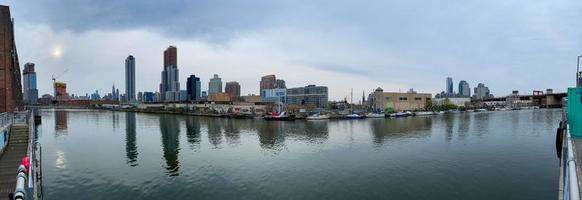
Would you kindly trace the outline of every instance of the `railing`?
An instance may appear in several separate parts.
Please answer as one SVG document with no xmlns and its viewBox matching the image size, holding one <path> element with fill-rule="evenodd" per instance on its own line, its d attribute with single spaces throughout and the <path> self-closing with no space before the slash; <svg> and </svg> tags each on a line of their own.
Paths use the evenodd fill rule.
<svg viewBox="0 0 582 200">
<path fill-rule="evenodd" d="M 566 134 L 563 154 L 564 158 L 563 159 L 563 179 L 564 189 L 563 198 L 566 200 L 579 200 L 580 198 L 579 188 L 578 181 L 578 176 L 576 170 L 576 162 L 574 154 L 573 146 L 570 133 L 567 127 L 565 133 Z"/>
<path fill-rule="evenodd" d="M 34 115 L 29 111 L 25 111 L 27 112 L 14 113 L 11 118 L 10 123 L 26 123 L 28 126 L 28 144 L 27 155 L 29 159 L 28 175 L 25 179 L 26 183 L 26 186 L 22 185 L 18 185 L 14 192 L 15 196 L 19 191 L 22 195 L 20 199 L 43 199 L 42 179 L 41 162 L 41 148 L 39 143 L 37 142 L 35 125 L 34 120 Z M 18 184 L 23 178 L 20 172 L 16 178 Z M 25 193 L 22 192 L 24 188 Z"/>
</svg>

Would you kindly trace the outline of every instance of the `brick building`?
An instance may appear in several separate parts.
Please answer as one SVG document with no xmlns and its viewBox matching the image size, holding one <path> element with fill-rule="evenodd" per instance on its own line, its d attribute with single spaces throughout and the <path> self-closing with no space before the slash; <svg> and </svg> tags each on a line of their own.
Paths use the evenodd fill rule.
<svg viewBox="0 0 582 200">
<path fill-rule="evenodd" d="M 11 112 L 23 109 L 23 99 L 20 70 L 14 35 L 13 23 L 8 6 L 0 6 L 0 113 L 5 112 Z"/>
</svg>

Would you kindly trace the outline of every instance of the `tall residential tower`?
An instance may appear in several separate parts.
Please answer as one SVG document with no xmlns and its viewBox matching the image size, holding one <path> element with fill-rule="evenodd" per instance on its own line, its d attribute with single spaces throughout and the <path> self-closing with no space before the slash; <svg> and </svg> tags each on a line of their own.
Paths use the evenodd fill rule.
<svg viewBox="0 0 582 200">
<path fill-rule="evenodd" d="M 177 48 L 173 46 L 169 46 L 164 52 L 164 69 L 161 74 L 160 95 L 162 101 L 178 101 L 180 92 L 179 77 L 178 72 L 179 74 L 177 63 Z"/>
<path fill-rule="evenodd" d="M 27 104 L 36 104 L 38 98 L 37 81 L 34 63 L 27 63 L 24 65 L 23 76 L 23 82 L 24 102 Z"/>
<path fill-rule="evenodd" d="M 126 58 L 125 63 L 125 93 L 126 99 L 124 99 L 128 102 L 135 102 L 136 98 L 135 93 L 136 95 L 135 88 L 135 58 L 131 55 L 130 55 Z"/>
</svg>

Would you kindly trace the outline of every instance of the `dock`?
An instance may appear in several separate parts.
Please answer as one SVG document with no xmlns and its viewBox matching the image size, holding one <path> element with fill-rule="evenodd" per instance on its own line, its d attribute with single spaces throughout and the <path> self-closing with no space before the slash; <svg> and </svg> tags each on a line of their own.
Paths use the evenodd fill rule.
<svg viewBox="0 0 582 200">
<path fill-rule="evenodd" d="M 0 113 L 0 200 L 9 199 L 10 195 L 18 195 L 23 199 L 42 199 L 42 182 L 40 145 L 36 142 L 35 129 L 35 122 L 34 117 L 30 111 L 15 113 Z M 22 159 L 28 156 L 30 165 L 26 168 L 19 169 Z"/>
</svg>

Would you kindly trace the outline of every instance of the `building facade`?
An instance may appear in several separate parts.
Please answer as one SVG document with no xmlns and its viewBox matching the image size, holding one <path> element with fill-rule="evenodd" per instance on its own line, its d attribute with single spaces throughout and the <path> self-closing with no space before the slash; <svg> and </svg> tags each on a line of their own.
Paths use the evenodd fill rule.
<svg viewBox="0 0 582 200">
<path fill-rule="evenodd" d="M 470 87 L 468 83 L 464 80 L 461 80 L 459 83 L 458 88 L 459 96 L 462 97 L 471 97 Z"/>
<path fill-rule="evenodd" d="M 126 58 L 125 63 L 125 93 L 126 97 L 125 101 L 130 102 L 134 102 L 136 101 L 135 80 L 135 58 L 131 55 L 130 55 Z"/>
<path fill-rule="evenodd" d="M 14 34 L 13 25 L 14 25 L 10 14 L 10 10 L 8 6 L 0 6 L 0 113 L 5 112 L 11 112 L 23 109 L 23 97 L 22 90 L 20 69 Z"/>
<path fill-rule="evenodd" d="M 262 102 L 273 102 L 286 103 L 287 95 L 287 89 L 280 88 L 277 88 L 273 89 L 263 89 L 261 94 L 261 98 Z"/>
<path fill-rule="evenodd" d="M 229 94 L 220 92 L 218 93 L 213 93 L 208 95 L 208 101 L 213 102 L 231 102 L 231 96 Z"/>
<path fill-rule="evenodd" d="M 286 88 L 286 84 L 284 80 L 280 79 L 276 79 L 275 86 L 275 88 Z"/>
<path fill-rule="evenodd" d="M 453 81 L 452 77 L 447 77 L 446 80 L 446 91 L 445 89 L 446 94 L 450 95 L 454 94 L 453 85 Z"/>
<path fill-rule="evenodd" d="M 233 101 L 237 101 L 239 99 L 240 95 L 241 91 L 240 93 L 241 88 L 239 83 L 235 81 L 230 81 L 232 82 L 226 82 L 225 87 L 225 93 L 226 93 L 231 96 L 231 97 Z"/>
<path fill-rule="evenodd" d="M 169 46 L 164 52 L 164 69 L 161 74 L 160 94 L 161 100 L 170 102 L 173 101 L 179 101 L 180 91 L 179 76 L 179 72 L 177 64 L 177 48 L 173 46 Z"/>
<path fill-rule="evenodd" d="M 23 87 L 24 99 L 24 103 L 29 104 L 36 104 L 38 99 L 37 79 L 36 76 L 35 67 L 34 63 L 27 63 L 24 65 L 23 76 Z"/>
<path fill-rule="evenodd" d="M 474 88 L 474 93 L 473 98 L 479 100 L 485 99 L 487 98 L 491 98 L 494 96 L 490 94 L 490 92 L 489 88 L 484 85 L 483 83 L 479 83 L 477 87 Z"/>
<path fill-rule="evenodd" d="M 209 84 L 208 95 L 216 93 L 222 93 L 222 82 L 220 77 L 216 74 L 213 75 L 213 78 L 210 79 Z"/>
<path fill-rule="evenodd" d="M 287 89 L 287 104 L 294 105 L 310 105 L 314 106 L 318 108 L 324 108 L 327 106 L 328 98 L 328 88 L 325 86 L 321 86 L 309 85 L 304 87 L 291 88 Z"/>
<path fill-rule="evenodd" d="M 260 86 L 260 91 L 262 94 L 262 90 L 267 89 L 273 89 L 275 88 L 276 80 L 276 76 L 274 75 L 268 75 L 261 77 Z"/>
<path fill-rule="evenodd" d="M 381 88 L 377 88 L 369 97 L 368 101 L 367 101 L 370 108 L 376 111 L 383 111 L 387 110 L 398 111 L 407 111 L 420 110 L 425 109 L 427 102 L 432 101 L 432 94 L 428 93 L 410 93 L 388 92 L 384 92 Z"/>
<path fill-rule="evenodd" d="M 62 82 L 54 82 L 55 100 L 59 101 L 64 100 L 68 100 L 67 87 L 66 83 Z"/>
<path fill-rule="evenodd" d="M 196 75 L 190 75 L 190 76 L 187 80 L 187 90 L 188 96 L 190 101 L 200 101 L 201 85 L 200 78 L 195 76 Z"/>
</svg>

